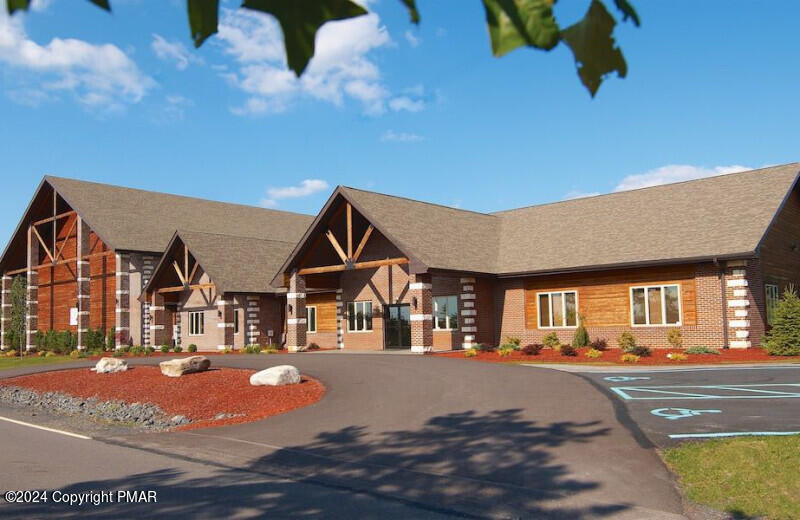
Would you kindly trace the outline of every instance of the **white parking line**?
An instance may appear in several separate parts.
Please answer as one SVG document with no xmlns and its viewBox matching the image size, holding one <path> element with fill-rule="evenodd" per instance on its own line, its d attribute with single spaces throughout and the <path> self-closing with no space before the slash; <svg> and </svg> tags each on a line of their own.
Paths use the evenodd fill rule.
<svg viewBox="0 0 800 520">
<path fill-rule="evenodd" d="M 800 431 L 789 431 L 783 432 L 777 431 L 767 431 L 765 432 L 730 432 L 708 433 L 678 434 L 670 434 L 669 437 L 674 439 L 689 438 L 720 438 L 742 436 L 781 436 L 796 435 L 800 434 Z"/>
<path fill-rule="evenodd" d="M 41 430 L 68 436 L 84 440 L 91 440 L 91 437 L 86 436 L 65 431 L 46 427 L 28 423 L 21 421 L 0 416 L 0 420 L 23 426 L 29 427 Z"/>
<path fill-rule="evenodd" d="M 677 399 L 765 399 L 800 398 L 800 384 L 794 383 L 772 383 L 768 384 L 718 385 L 669 385 L 613 387 L 609 389 L 625 400 L 654 400 Z M 733 392 L 733 394 L 722 394 L 713 391 L 724 391 Z M 776 389 L 788 387 L 788 391 Z"/>
</svg>

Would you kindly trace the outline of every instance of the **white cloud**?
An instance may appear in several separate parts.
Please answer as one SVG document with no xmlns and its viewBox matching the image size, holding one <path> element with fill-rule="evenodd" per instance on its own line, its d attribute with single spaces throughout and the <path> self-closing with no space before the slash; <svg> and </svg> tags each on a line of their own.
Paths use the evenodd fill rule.
<svg viewBox="0 0 800 520">
<path fill-rule="evenodd" d="M 400 132 L 396 132 L 392 130 L 388 130 L 382 134 L 380 138 L 380 142 L 403 142 L 407 143 L 414 142 L 419 142 L 424 140 L 423 136 L 413 133 Z"/>
<path fill-rule="evenodd" d="M 425 107 L 424 101 L 420 99 L 413 99 L 408 96 L 401 96 L 393 98 L 389 102 L 389 107 L 394 111 L 402 111 L 417 112 L 422 111 Z"/>
<path fill-rule="evenodd" d="M 230 83 L 251 96 L 244 106 L 232 110 L 236 114 L 271 113 L 275 110 L 257 109 L 272 106 L 288 107 L 299 98 L 311 98 L 340 106 L 348 99 L 359 102 L 368 115 L 379 115 L 385 113 L 392 94 L 382 82 L 380 70 L 369 53 L 392 44 L 389 34 L 375 13 L 348 20 L 327 23 L 316 34 L 315 54 L 302 77 L 298 79 L 286 65 L 282 33 L 279 25 L 274 19 L 261 13 L 245 9 L 222 9 L 217 42 L 239 65 L 235 71 L 221 73 Z"/>
<path fill-rule="evenodd" d="M 138 103 L 155 84 L 154 80 L 142 72 L 130 58 L 116 46 L 111 44 L 92 44 L 82 40 L 54 38 L 47 45 L 41 45 L 28 37 L 23 26 L 24 17 L 16 14 L 11 18 L 4 9 L 0 9 L 0 60 L 21 71 L 30 73 L 33 77 L 25 79 L 27 85 L 34 84 L 33 90 L 38 91 L 34 98 L 42 99 L 60 92 L 71 92 L 83 105 L 117 111 L 127 103 Z"/>
<path fill-rule="evenodd" d="M 564 196 L 562 200 L 568 200 L 582 198 L 595 196 L 600 194 L 600 192 L 585 192 L 578 190 L 571 190 Z"/>
<path fill-rule="evenodd" d="M 153 114 L 152 121 L 158 124 L 171 124 L 184 120 L 186 110 L 194 105 L 193 101 L 181 95 L 167 95 L 164 99 L 165 104 Z"/>
<path fill-rule="evenodd" d="M 405 31 L 404 36 L 407 41 L 411 47 L 417 47 L 421 44 L 422 40 L 409 29 Z"/>
<path fill-rule="evenodd" d="M 176 41 L 170 42 L 158 34 L 154 33 L 151 47 L 156 56 L 163 61 L 173 61 L 178 70 L 185 70 L 192 63 L 198 63 L 202 61 L 201 59 L 189 51 L 183 43 Z"/>
<path fill-rule="evenodd" d="M 732 173 L 750 170 L 752 168 L 740 165 L 718 166 L 708 167 L 688 165 L 666 165 L 640 174 L 628 175 L 615 187 L 614 191 L 623 191 L 652 186 Z"/>
<path fill-rule="evenodd" d="M 276 207 L 279 201 L 283 199 L 306 197 L 328 189 L 329 185 L 326 181 L 317 179 L 305 179 L 298 186 L 274 187 L 267 189 L 267 196 L 259 201 L 262 207 Z"/>
</svg>

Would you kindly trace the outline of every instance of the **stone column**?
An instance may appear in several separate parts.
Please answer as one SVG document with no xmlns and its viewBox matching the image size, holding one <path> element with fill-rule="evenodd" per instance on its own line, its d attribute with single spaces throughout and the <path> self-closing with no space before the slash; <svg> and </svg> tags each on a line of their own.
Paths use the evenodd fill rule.
<svg viewBox="0 0 800 520">
<path fill-rule="evenodd" d="M 218 331 L 218 350 L 234 349 L 234 301 L 232 295 L 220 294 L 217 302 L 218 310 L 218 321 L 217 325 Z"/>
<path fill-rule="evenodd" d="M 156 347 L 159 345 L 152 343 L 150 335 L 150 327 L 151 323 L 150 318 L 150 302 L 146 300 L 141 304 L 142 328 L 142 342 L 144 346 L 149 346 Z M 143 289 L 149 281 L 152 276 L 154 269 L 154 259 L 150 256 L 142 256 L 142 262 L 141 289 Z"/>
<path fill-rule="evenodd" d="M 287 349 L 291 352 L 303 351 L 306 347 L 306 334 L 307 330 L 306 315 L 306 293 L 305 278 L 293 271 L 290 278 L 287 296 L 287 305 L 286 309 L 287 327 L 286 341 Z"/>
<path fill-rule="evenodd" d="M 34 349 L 36 345 L 35 340 L 38 329 L 38 285 L 39 243 L 31 225 L 28 229 L 27 244 L 28 242 L 27 255 L 27 280 L 26 311 L 26 350 Z"/>
<path fill-rule="evenodd" d="M 337 289 L 336 294 L 336 309 L 337 331 L 337 345 L 339 349 L 344 349 L 343 336 L 344 325 L 343 308 L 343 289 Z"/>
<path fill-rule="evenodd" d="M 247 308 L 245 309 L 246 343 L 250 345 L 263 344 L 260 337 L 260 317 L 260 295 L 248 295 L 246 299 L 247 301 Z"/>
<path fill-rule="evenodd" d="M 116 348 L 122 348 L 129 345 L 130 339 L 130 256 L 127 254 L 115 254 L 116 270 L 116 305 L 115 314 L 116 318 L 115 323 L 115 344 Z"/>
<path fill-rule="evenodd" d="M 460 296 L 461 303 L 460 318 L 460 326 L 461 330 L 464 334 L 462 348 L 467 349 L 471 348 L 476 341 L 477 333 L 477 311 L 476 307 L 475 278 L 460 278 L 462 286 L 462 292 Z"/>
<path fill-rule="evenodd" d="M 13 282 L 13 278 L 3 274 L 0 285 L 0 350 L 6 350 L 8 338 L 9 329 L 11 325 L 11 310 L 12 306 L 11 299 L 11 287 Z"/>
<path fill-rule="evenodd" d="M 86 339 L 88 330 L 90 327 L 90 311 L 91 295 L 90 261 L 83 258 L 90 253 L 90 227 L 84 222 L 82 218 L 78 217 L 77 230 L 77 244 L 76 277 L 77 307 L 78 311 L 77 316 L 77 348 L 81 350 L 86 349 Z"/>
<path fill-rule="evenodd" d="M 409 278 L 409 296 L 412 302 L 410 314 L 411 334 L 411 351 L 417 353 L 423 353 L 432 351 L 433 345 L 433 315 L 432 290 L 431 278 L 429 274 L 411 274 Z"/>
<path fill-rule="evenodd" d="M 174 318 L 175 322 L 174 327 L 173 334 L 175 338 L 175 346 L 182 346 L 182 314 L 179 308 L 174 314 Z"/>
<path fill-rule="evenodd" d="M 149 324 L 150 334 L 150 346 L 156 348 L 163 344 L 165 340 L 165 321 L 166 315 L 163 295 L 155 292 L 151 294 L 149 307 L 150 317 Z"/>
<path fill-rule="evenodd" d="M 750 322 L 751 303 L 750 292 L 748 288 L 749 283 L 746 276 L 747 260 L 738 260 L 726 262 L 725 284 L 728 325 L 728 336 L 726 340 L 728 348 L 747 348 L 751 347 L 750 334 L 751 320 Z"/>
</svg>

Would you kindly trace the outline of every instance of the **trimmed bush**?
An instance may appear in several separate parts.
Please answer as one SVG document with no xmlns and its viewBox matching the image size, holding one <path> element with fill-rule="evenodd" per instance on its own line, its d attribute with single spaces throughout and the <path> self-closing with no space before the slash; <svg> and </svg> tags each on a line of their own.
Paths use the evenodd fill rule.
<svg viewBox="0 0 800 520">
<path fill-rule="evenodd" d="M 261 353 L 261 349 L 259 345 L 246 345 L 242 351 L 246 354 L 259 354 Z"/>
<path fill-rule="evenodd" d="M 145 354 L 145 350 L 143 347 L 139 346 L 129 347 L 129 351 L 132 355 L 137 356 L 141 356 Z"/>
<path fill-rule="evenodd" d="M 682 331 L 678 328 L 670 328 L 667 334 L 667 340 L 672 347 L 676 349 L 682 348 Z"/>
<path fill-rule="evenodd" d="M 555 349 L 560 346 L 560 342 L 556 333 L 555 332 L 551 332 L 544 336 L 543 341 L 543 345 L 546 347 Z"/>
<path fill-rule="evenodd" d="M 619 346 L 623 351 L 628 352 L 632 348 L 636 347 L 636 339 L 634 335 L 629 331 L 623 331 L 619 336 L 617 340 Z"/>
<path fill-rule="evenodd" d="M 627 353 L 629 354 L 623 354 L 620 359 L 622 362 L 627 363 L 637 363 L 640 359 L 640 357 L 634 354 L 633 354 Z"/>
<path fill-rule="evenodd" d="M 529 344 L 522 348 L 522 353 L 526 355 L 538 355 L 545 345 L 539 344 Z"/>
<path fill-rule="evenodd" d="M 168 353 L 170 349 L 168 345 L 163 345 L 160 347 L 160 351 L 163 353 Z"/>
<path fill-rule="evenodd" d="M 111 351 L 116 347 L 115 332 L 115 327 L 111 327 L 106 337 L 105 346 L 107 350 Z"/>
<path fill-rule="evenodd" d="M 641 357 L 649 357 L 652 353 L 651 348 L 644 346 L 637 345 L 633 347 L 625 350 L 626 353 L 635 355 Z"/>
<path fill-rule="evenodd" d="M 560 352 L 562 356 L 564 356 L 573 357 L 578 355 L 578 350 L 574 347 L 572 345 L 564 344 L 566 345 L 561 345 Z"/>
<path fill-rule="evenodd" d="M 510 345 L 504 345 L 497 349 L 497 354 L 502 357 L 506 357 L 510 356 L 512 352 L 514 352 L 515 349 Z"/>
<path fill-rule="evenodd" d="M 677 352 L 669 352 L 666 357 L 671 360 L 674 361 L 684 361 L 688 359 L 688 357 L 686 354 Z"/>
<path fill-rule="evenodd" d="M 603 354 L 603 352 L 599 350 L 592 348 L 591 348 L 585 353 L 586 357 L 594 359 L 601 357 Z"/>
<path fill-rule="evenodd" d="M 465 350 L 464 355 L 467 358 L 469 358 L 477 356 L 478 352 L 476 349 L 472 348 Z"/>
<path fill-rule="evenodd" d="M 195 344 L 190 344 L 187 350 L 192 353 L 197 352 L 197 345 Z"/>
<path fill-rule="evenodd" d="M 608 348 L 608 344 L 606 339 L 604 338 L 596 338 L 590 345 L 592 349 L 597 350 L 602 352 L 607 350 Z"/>
<path fill-rule="evenodd" d="M 155 352 L 155 350 L 153 347 L 149 346 L 145 347 L 145 355 L 149 356 Z"/>
<path fill-rule="evenodd" d="M 697 346 L 688 348 L 683 352 L 686 354 L 700 354 L 719 355 L 719 350 L 717 349 L 705 346 Z"/>
<path fill-rule="evenodd" d="M 505 342 L 505 344 L 512 345 L 515 350 L 519 349 L 521 344 L 521 340 L 519 337 L 511 336 L 507 336 Z"/>
<path fill-rule="evenodd" d="M 778 301 L 773 313 L 772 326 L 766 337 L 764 348 L 769 355 L 788 356 L 800 355 L 800 299 L 792 285 L 786 289 L 782 298 Z"/>
<path fill-rule="evenodd" d="M 590 338 L 588 333 L 586 329 L 583 325 L 581 321 L 576 330 L 573 337 L 572 342 L 572 346 L 576 348 L 584 347 L 590 345 Z"/>
<path fill-rule="evenodd" d="M 182 352 L 182 347 L 178 345 L 176 345 L 173 349 L 174 352 L 178 353 Z"/>
</svg>

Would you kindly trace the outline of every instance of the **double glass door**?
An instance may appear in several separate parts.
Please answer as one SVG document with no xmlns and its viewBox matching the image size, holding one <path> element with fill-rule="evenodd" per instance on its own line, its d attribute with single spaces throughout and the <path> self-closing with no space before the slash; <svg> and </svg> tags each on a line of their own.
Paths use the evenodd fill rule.
<svg viewBox="0 0 800 520">
<path fill-rule="evenodd" d="M 411 347 L 410 306 L 407 304 L 384 305 L 384 345 L 385 349 L 407 349 Z"/>
</svg>

